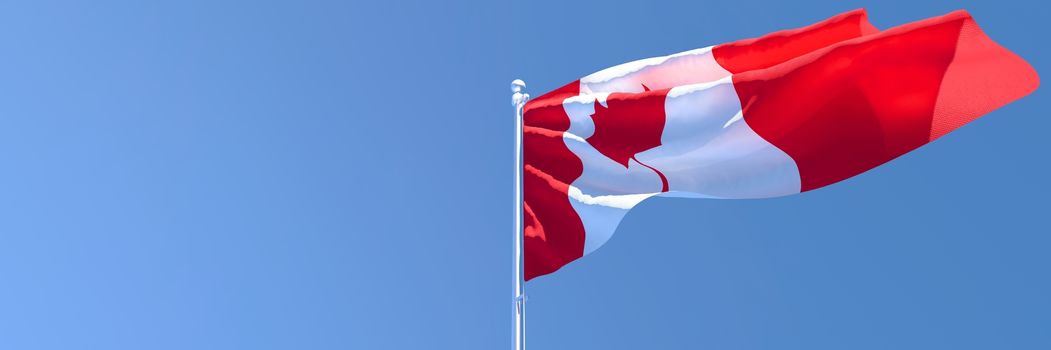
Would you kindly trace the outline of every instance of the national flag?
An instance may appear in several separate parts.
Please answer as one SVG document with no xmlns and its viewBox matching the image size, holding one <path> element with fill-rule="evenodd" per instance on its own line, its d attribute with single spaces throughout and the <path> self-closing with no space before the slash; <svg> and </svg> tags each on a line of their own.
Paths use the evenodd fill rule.
<svg viewBox="0 0 1051 350">
<path fill-rule="evenodd" d="M 1035 71 L 1022 59 L 990 40 L 966 11 L 961 11 L 880 31 L 867 22 L 865 11 L 859 9 L 804 28 L 773 33 L 767 36 L 622 64 L 587 76 L 528 102 L 524 109 L 524 271 L 526 280 L 552 272 L 608 242 L 624 214 L 641 201 L 652 196 L 715 198 L 766 198 L 805 192 L 849 178 L 898 157 L 1035 90 L 1040 81 Z"/>
</svg>

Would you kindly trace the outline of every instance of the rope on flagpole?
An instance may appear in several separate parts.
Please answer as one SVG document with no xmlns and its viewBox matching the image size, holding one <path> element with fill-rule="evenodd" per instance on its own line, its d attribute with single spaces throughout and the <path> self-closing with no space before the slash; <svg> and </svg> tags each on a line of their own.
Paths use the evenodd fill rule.
<svg viewBox="0 0 1051 350">
<path fill-rule="evenodd" d="M 522 176 L 523 166 L 522 162 L 523 108 L 529 98 L 528 94 L 524 93 L 525 83 L 521 79 L 516 79 L 511 82 L 512 98 L 512 103 L 515 108 L 515 202 L 514 226 L 513 283 L 514 350 L 525 350 L 525 298 L 522 263 L 523 245 L 522 204 Z"/>
</svg>

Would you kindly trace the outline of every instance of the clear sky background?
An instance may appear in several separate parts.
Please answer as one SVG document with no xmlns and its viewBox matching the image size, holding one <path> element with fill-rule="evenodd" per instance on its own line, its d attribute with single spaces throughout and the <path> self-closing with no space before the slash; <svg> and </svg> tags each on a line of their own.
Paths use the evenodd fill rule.
<svg viewBox="0 0 1051 350">
<path fill-rule="evenodd" d="M 1049 76 L 1048 8 L 1037 1 L 963 2 L 951 5 L 914 1 L 793 1 L 789 2 L 633 1 L 404 2 L 394 1 L 33 1 L 0 3 L 0 349 L 502 349 L 510 346 L 513 115 L 508 84 L 522 77 L 534 96 L 604 67 L 805 25 L 853 8 L 868 7 L 872 22 L 882 29 L 965 7 L 991 36 Z M 1050 108 L 1046 85 L 1031 95 L 874 171 L 812 193 L 770 200 L 735 201 L 651 199 L 629 214 L 612 240 L 593 255 L 529 284 L 529 349 L 1051 349 L 1051 231 L 1048 226 Z"/>
</svg>

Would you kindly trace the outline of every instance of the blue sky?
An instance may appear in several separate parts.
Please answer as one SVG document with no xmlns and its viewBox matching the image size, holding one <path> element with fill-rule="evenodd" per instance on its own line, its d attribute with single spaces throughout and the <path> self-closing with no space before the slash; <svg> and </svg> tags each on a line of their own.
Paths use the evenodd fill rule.
<svg viewBox="0 0 1051 350">
<path fill-rule="evenodd" d="M 961 8 L 969 10 L 992 38 L 1025 58 L 1042 74 L 1048 68 L 1046 6 L 1031 2 L 803 1 L 789 2 L 623 1 L 415 2 L 263 1 L 42 1 L 0 3 L 0 349 L 498 349 L 510 346 L 511 185 L 513 120 L 508 82 L 522 77 L 534 96 L 596 70 L 635 59 L 681 51 L 803 25 L 853 8 L 868 7 L 873 24 L 882 29 Z M 653 199 L 631 212 L 608 245 L 557 273 L 528 283 L 530 349 L 889 349 L 1051 349 L 1051 255 L 1047 221 L 1049 104 L 1043 89 L 891 163 L 850 180 L 800 196 L 750 201 Z"/>
</svg>

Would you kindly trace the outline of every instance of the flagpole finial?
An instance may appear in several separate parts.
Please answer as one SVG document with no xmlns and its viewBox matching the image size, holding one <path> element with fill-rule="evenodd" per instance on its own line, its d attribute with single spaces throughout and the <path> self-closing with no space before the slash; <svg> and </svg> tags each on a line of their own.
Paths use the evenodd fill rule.
<svg viewBox="0 0 1051 350">
<path fill-rule="evenodd" d="M 512 103 L 514 107 L 520 108 L 524 106 L 525 102 L 529 100 L 529 94 L 522 92 L 526 86 L 525 82 L 520 79 L 516 79 L 511 82 L 511 91 L 514 93 L 512 97 Z"/>
</svg>

